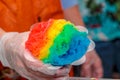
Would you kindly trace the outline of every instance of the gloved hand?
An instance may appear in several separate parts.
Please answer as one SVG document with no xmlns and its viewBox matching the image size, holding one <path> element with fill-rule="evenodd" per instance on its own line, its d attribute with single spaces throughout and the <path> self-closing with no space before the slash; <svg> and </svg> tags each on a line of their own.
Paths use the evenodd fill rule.
<svg viewBox="0 0 120 80">
<path fill-rule="evenodd" d="M 47 65 L 43 63 L 40 61 L 39 61 L 33 57 L 31 55 L 25 48 L 25 41 L 27 40 L 29 32 L 19 33 L 14 32 L 10 33 L 7 33 L 3 35 L 0 41 L 0 58 L 3 65 L 9 67 L 13 69 L 17 72 L 22 76 L 30 80 L 67 80 L 68 78 L 68 74 L 70 70 L 70 66 L 58 67 L 51 67 L 51 65 Z"/>
</svg>

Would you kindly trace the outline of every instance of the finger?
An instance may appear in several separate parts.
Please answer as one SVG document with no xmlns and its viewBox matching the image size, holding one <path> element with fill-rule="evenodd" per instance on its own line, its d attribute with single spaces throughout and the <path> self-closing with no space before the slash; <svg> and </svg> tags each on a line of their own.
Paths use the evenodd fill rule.
<svg viewBox="0 0 120 80">
<path fill-rule="evenodd" d="M 54 76 L 48 75 L 41 72 L 35 71 L 34 71 L 30 68 L 26 68 L 28 72 L 28 75 L 29 73 L 32 77 L 29 76 L 29 79 L 32 80 L 49 80 L 49 79 L 53 80 Z"/>
<path fill-rule="evenodd" d="M 93 65 L 93 69 L 94 67 L 93 72 L 93 77 L 95 77 L 99 78 L 103 77 L 103 70 L 101 61 L 98 59 L 97 59 Z"/>
<path fill-rule="evenodd" d="M 72 66 L 67 65 L 69 66 L 64 66 L 57 70 L 56 75 L 59 76 L 64 75 L 68 75 L 70 71 L 71 67 Z"/>
<path fill-rule="evenodd" d="M 94 60 L 93 68 L 94 68 L 93 72 L 93 76 L 96 77 L 101 78 L 103 75 L 103 70 L 102 63 L 98 55 L 97 56 L 97 52 L 96 55 L 94 52 L 93 56 L 95 57 Z"/>
<path fill-rule="evenodd" d="M 91 65 L 87 64 L 83 64 L 81 68 L 81 76 L 86 77 L 91 77 L 92 74 L 91 69 Z"/>
<path fill-rule="evenodd" d="M 88 53 L 86 55 L 86 60 L 84 64 L 83 64 L 81 68 L 81 73 L 80 71 L 81 75 L 81 76 L 86 77 L 91 77 L 92 75 L 91 68 L 92 70 L 91 65 L 92 65 L 92 61 L 90 60 L 92 60 L 91 55 L 92 54 Z"/>
</svg>

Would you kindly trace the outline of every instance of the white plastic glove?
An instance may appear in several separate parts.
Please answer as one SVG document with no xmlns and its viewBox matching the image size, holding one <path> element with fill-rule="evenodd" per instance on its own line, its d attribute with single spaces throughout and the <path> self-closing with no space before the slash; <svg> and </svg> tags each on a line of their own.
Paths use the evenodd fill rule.
<svg viewBox="0 0 120 80">
<path fill-rule="evenodd" d="M 25 41 L 27 40 L 29 33 L 30 32 L 20 33 L 12 32 L 14 33 L 7 33 L 3 35 L 0 41 L 0 59 L 3 65 L 9 67 L 13 69 L 17 72 L 22 76 L 30 80 L 68 80 L 68 74 L 70 70 L 70 66 L 59 67 L 53 68 L 49 65 L 44 64 L 40 61 L 39 61 L 33 57 L 31 55 L 25 48 Z"/>
</svg>

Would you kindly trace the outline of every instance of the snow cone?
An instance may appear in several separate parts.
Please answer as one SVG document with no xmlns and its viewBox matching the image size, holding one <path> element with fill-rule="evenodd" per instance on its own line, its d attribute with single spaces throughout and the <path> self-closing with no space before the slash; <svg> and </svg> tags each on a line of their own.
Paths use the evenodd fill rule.
<svg viewBox="0 0 120 80">
<path fill-rule="evenodd" d="M 60 66 L 69 65 L 80 59 L 85 55 L 89 48 L 91 43 L 91 41 L 88 37 L 88 32 L 85 30 L 81 30 L 83 29 L 78 28 L 73 24 L 70 22 L 63 19 L 53 20 L 55 19 L 51 19 L 45 22 L 41 22 L 34 25 L 33 25 L 31 30 L 27 41 L 26 42 L 25 46 L 30 52 L 33 56 L 41 61 L 46 64 L 50 64 L 54 66 Z M 92 48 L 94 48 L 93 46 Z"/>
</svg>

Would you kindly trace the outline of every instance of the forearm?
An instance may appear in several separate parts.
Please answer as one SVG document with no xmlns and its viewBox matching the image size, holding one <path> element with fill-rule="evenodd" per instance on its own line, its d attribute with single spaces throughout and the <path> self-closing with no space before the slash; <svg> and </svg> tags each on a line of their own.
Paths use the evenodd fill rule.
<svg viewBox="0 0 120 80">
<path fill-rule="evenodd" d="M 66 9 L 63 11 L 64 13 L 65 20 L 66 19 L 70 21 L 76 25 L 84 26 L 84 24 L 82 20 L 82 18 L 79 11 L 78 5 L 77 5 L 70 7 Z"/>
<path fill-rule="evenodd" d="M 7 54 L 9 54 L 10 52 L 8 52 L 5 50 L 12 49 L 12 48 L 7 48 L 8 47 L 8 44 L 11 44 L 9 43 L 9 39 L 14 39 L 14 37 L 17 34 L 13 32 L 10 32 L 8 33 L 3 30 L 2 28 L 0 28 L 0 61 L 3 64 L 3 66 L 10 67 L 11 68 L 11 65 L 9 64 L 9 60 L 7 60 L 6 56 L 7 56 Z M 7 49 L 6 48 L 7 48 Z M 14 49 L 14 48 L 13 49 Z"/>
<path fill-rule="evenodd" d="M 4 52 L 5 54 L 4 45 L 3 47 L 4 42 L 2 41 L 5 41 L 1 39 L 3 39 L 3 35 L 6 33 L 1 27 L 0 29 L 0 61 L 3 65 L 9 67 L 7 66 L 11 66 L 8 64 L 8 62 L 5 57 L 5 55 Z"/>
</svg>

